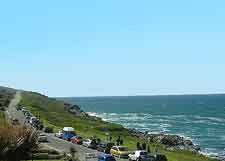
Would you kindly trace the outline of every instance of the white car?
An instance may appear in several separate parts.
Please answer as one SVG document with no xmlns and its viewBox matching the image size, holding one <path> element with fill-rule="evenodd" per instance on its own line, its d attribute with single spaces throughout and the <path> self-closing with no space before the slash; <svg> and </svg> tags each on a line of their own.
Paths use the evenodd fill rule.
<svg viewBox="0 0 225 161">
<path fill-rule="evenodd" d="M 35 117 L 31 117 L 29 121 L 30 125 L 31 124 L 38 119 Z"/>
<path fill-rule="evenodd" d="M 140 156 L 145 156 L 149 154 L 144 150 L 138 150 L 133 153 L 128 155 L 130 161 L 134 161 L 139 160 Z"/>
<path fill-rule="evenodd" d="M 90 139 L 87 139 L 83 140 L 83 146 L 88 147 L 88 148 L 91 147 L 92 140 Z"/>
<path fill-rule="evenodd" d="M 63 134 L 62 130 L 59 130 L 56 134 L 55 132 L 55 136 L 59 138 L 62 138 Z"/>
<path fill-rule="evenodd" d="M 38 137 L 38 142 L 48 142 L 47 136 L 44 134 L 40 134 Z"/>
</svg>

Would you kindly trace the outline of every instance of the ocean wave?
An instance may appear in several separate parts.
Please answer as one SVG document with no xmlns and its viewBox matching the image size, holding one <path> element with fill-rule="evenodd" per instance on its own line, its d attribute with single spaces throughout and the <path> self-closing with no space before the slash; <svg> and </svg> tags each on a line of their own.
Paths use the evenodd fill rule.
<svg viewBox="0 0 225 161">
<path fill-rule="evenodd" d="M 218 122 L 225 123 L 225 119 L 217 117 L 207 117 L 196 115 L 191 116 L 196 119 L 205 120 L 215 121 Z"/>
</svg>

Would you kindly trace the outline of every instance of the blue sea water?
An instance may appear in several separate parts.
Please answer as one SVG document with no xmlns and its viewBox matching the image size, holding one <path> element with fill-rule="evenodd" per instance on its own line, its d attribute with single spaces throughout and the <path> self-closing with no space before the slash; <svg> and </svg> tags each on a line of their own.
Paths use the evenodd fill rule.
<svg viewBox="0 0 225 161">
<path fill-rule="evenodd" d="M 224 156 L 225 154 L 225 95 L 177 95 L 175 96 L 134 96 L 124 97 L 126 96 L 118 97 L 95 97 L 59 98 L 67 102 L 80 105 L 82 109 L 92 115 L 100 117 L 106 121 L 122 124 L 124 127 L 131 128 L 135 128 L 143 132 L 148 131 L 154 133 L 162 132 L 172 134 L 178 134 L 190 139 L 195 143 L 200 145 L 204 154 Z"/>
</svg>

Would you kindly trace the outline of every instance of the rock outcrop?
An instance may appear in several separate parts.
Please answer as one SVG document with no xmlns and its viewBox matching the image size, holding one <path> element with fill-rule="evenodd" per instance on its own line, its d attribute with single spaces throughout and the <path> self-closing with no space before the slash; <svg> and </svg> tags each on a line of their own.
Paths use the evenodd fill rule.
<svg viewBox="0 0 225 161">
<path fill-rule="evenodd" d="M 68 103 L 64 103 L 65 108 L 68 112 L 73 114 L 77 116 L 85 117 L 89 117 L 89 115 L 82 110 L 81 109 L 78 105 L 73 105 Z"/>
<path fill-rule="evenodd" d="M 181 149 L 193 151 L 197 152 L 200 151 L 200 147 L 199 146 L 194 144 L 191 140 L 186 139 L 183 137 L 178 135 L 166 134 L 162 133 L 154 134 L 156 133 L 152 134 L 147 132 L 144 133 L 139 131 L 135 129 L 129 129 L 129 132 L 135 136 L 143 139 L 147 139 L 150 142 L 157 143 L 163 145 L 166 149 L 170 150 Z"/>
</svg>

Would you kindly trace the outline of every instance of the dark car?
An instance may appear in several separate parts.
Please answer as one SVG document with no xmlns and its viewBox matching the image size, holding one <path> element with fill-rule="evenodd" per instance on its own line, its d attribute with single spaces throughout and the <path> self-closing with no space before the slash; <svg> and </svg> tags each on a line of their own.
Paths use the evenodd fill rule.
<svg viewBox="0 0 225 161">
<path fill-rule="evenodd" d="M 156 161 L 156 157 L 152 155 L 141 155 L 138 159 L 138 161 Z"/>
<path fill-rule="evenodd" d="M 168 161 L 166 156 L 162 154 L 156 154 L 155 159 L 155 161 Z"/>
<path fill-rule="evenodd" d="M 99 161 L 116 161 L 116 160 L 112 155 L 103 153 L 99 155 L 98 160 Z"/>
<path fill-rule="evenodd" d="M 97 150 L 100 152 L 105 152 L 105 150 L 107 146 L 107 144 L 105 143 L 101 143 L 97 145 Z"/>
<path fill-rule="evenodd" d="M 113 143 L 101 143 L 97 145 L 97 150 L 101 152 L 103 152 L 107 154 L 111 154 L 110 153 L 111 148 L 116 144 Z"/>
</svg>

